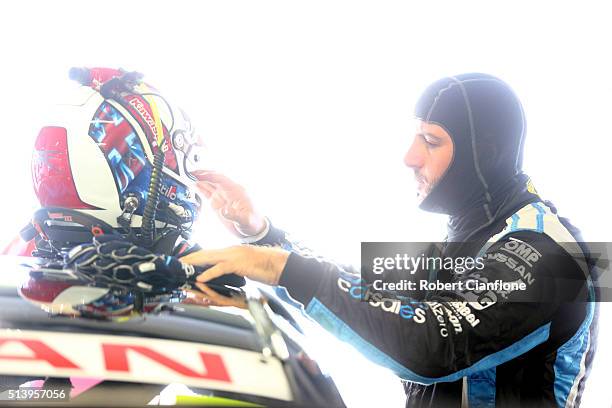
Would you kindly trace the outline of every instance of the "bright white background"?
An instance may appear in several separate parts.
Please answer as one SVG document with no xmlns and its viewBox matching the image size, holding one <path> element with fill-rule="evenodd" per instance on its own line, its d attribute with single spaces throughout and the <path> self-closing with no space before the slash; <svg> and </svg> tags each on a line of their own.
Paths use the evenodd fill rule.
<svg viewBox="0 0 612 408">
<path fill-rule="evenodd" d="M 612 28 L 605 8 L 594 3 L 445 1 L 410 2 L 402 1 L 226 1 L 204 2 L 107 1 L 3 2 L 0 8 L 0 119 L 3 151 L 0 166 L 3 196 L 0 211 L 3 217 L 0 241 L 6 242 L 22 227 L 35 207 L 29 173 L 29 161 L 33 141 L 48 103 L 55 101 L 71 66 L 112 66 L 143 71 L 151 83 L 170 94 L 194 119 L 209 146 L 210 166 L 227 173 L 247 186 L 260 209 L 274 221 L 322 253 L 342 261 L 358 261 L 360 241 L 440 240 L 444 233 L 444 218 L 416 211 L 411 172 L 402 166 L 402 157 L 410 142 L 412 106 L 422 87 L 441 76 L 476 70 L 500 76 L 512 85 L 524 102 L 528 123 L 525 166 L 542 195 L 556 203 L 561 212 L 582 229 L 587 239 L 612 241 L 610 206 L 612 61 L 608 58 Z M 356 364 L 357 356 L 326 340 L 327 359 L 323 363 L 334 374 L 350 406 L 404 404 L 398 384 L 387 372 Z M 600 348 L 584 403 L 589 407 L 609 406 L 612 401 L 603 369 L 612 362 L 609 346 Z M 219 245 L 231 242 L 211 217 L 201 225 L 199 236 L 206 245 Z M 612 344 L 612 331 L 607 323 L 612 313 L 607 303 L 602 314 L 600 345 Z"/>
</svg>

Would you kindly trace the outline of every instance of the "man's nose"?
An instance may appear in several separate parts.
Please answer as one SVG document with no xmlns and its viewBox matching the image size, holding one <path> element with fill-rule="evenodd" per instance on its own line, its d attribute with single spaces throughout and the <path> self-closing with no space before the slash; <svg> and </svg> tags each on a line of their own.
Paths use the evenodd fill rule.
<svg viewBox="0 0 612 408">
<path fill-rule="evenodd" d="M 423 150 L 418 142 L 418 138 L 415 138 L 413 142 L 404 157 L 404 164 L 408 167 L 414 169 L 418 169 L 422 167 L 424 163 L 424 157 Z"/>
</svg>

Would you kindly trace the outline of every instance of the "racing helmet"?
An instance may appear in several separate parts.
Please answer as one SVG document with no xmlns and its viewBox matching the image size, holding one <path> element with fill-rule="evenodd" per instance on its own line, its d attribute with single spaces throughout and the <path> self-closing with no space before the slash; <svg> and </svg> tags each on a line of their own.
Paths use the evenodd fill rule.
<svg viewBox="0 0 612 408">
<path fill-rule="evenodd" d="M 188 117 L 182 110 L 168 102 L 156 89 L 143 81 L 141 74 L 118 69 L 100 68 L 71 68 L 70 77 L 81 84 L 65 103 L 57 105 L 36 139 L 32 162 L 32 178 L 35 192 L 42 208 L 42 222 L 55 225 L 55 230 L 70 231 L 71 223 L 86 225 L 92 235 L 97 235 L 111 229 L 127 234 L 141 245 L 151 248 L 164 236 L 169 235 L 175 240 L 180 235 L 186 236 L 198 215 L 202 201 L 192 172 L 199 167 L 202 157 L 202 143 Z M 80 241 L 77 239 L 67 239 L 65 233 L 61 241 Z M 41 223 L 33 224 L 40 233 Z M 76 222 L 80 219 L 95 220 L 90 222 Z"/>
</svg>

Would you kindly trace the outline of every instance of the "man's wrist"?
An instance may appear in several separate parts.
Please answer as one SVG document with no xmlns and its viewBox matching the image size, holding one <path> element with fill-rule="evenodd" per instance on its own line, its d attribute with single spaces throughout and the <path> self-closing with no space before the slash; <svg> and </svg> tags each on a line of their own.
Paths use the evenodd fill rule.
<svg viewBox="0 0 612 408">
<path fill-rule="evenodd" d="M 241 242 L 244 244 L 250 244 L 259 241 L 265 237 L 268 233 L 270 229 L 270 223 L 267 217 L 263 217 L 263 226 L 261 230 L 257 233 L 253 235 L 246 235 L 241 238 Z M 238 231 L 242 233 L 239 229 Z"/>
<path fill-rule="evenodd" d="M 268 250 L 272 251 L 271 255 L 269 258 L 269 265 L 266 265 L 266 269 L 274 271 L 274 277 L 272 281 L 267 283 L 274 285 L 278 285 L 291 253 L 289 251 L 279 248 L 273 248 L 265 248 Z"/>
</svg>

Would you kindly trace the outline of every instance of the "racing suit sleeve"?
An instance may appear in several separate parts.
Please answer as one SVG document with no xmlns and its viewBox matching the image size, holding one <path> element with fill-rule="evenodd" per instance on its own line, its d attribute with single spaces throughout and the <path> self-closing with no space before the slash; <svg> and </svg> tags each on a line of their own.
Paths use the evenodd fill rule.
<svg viewBox="0 0 612 408">
<path fill-rule="evenodd" d="M 392 370 L 403 379 L 424 384 L 455 381 L 467 375 L 494 367 L 525 353 L 548 339 L 551 331 L 551 321 L 562 305 L 577 300 L 586 300 L 586 277 L 572 256 L 546 235 L 530 231 L 521 231 L 510 234 L 494 244 L 482 255 L 483 267 L 457 276 L 453 282 L 463 282 L 463 286 L 429 292 L 425 300 L 421 301 L 388 292 L 373 291 L 360 277 L 346 272 L 332 263 L 294 253 L 290 254 L 279 284 L 287 289 L 291 296 L 303 304 L 308 315 L 335 336 L 351 344 L 371 360 Z M 503 289 L 502 283 L 524 283 L 524 290 Z M 491 283 L 502 281 L 494 290 L 473 286 L 477 283 Z"/>
<path fill-rule="evenodd" d="M 297 241 L 289 237 L 289 234 L 282 230 L 274 226 L 268 218 L 266 218 L 266 226 L 262 232 L 256 236 L 250 237 L 246 237 L 241 241 L 246 244 L 251 244 L 261 246 L 269 246 L 280 247 L 289 251 L 305 254 L 309 254 L 312 252 L 304 247 Z"/>
</svg>

